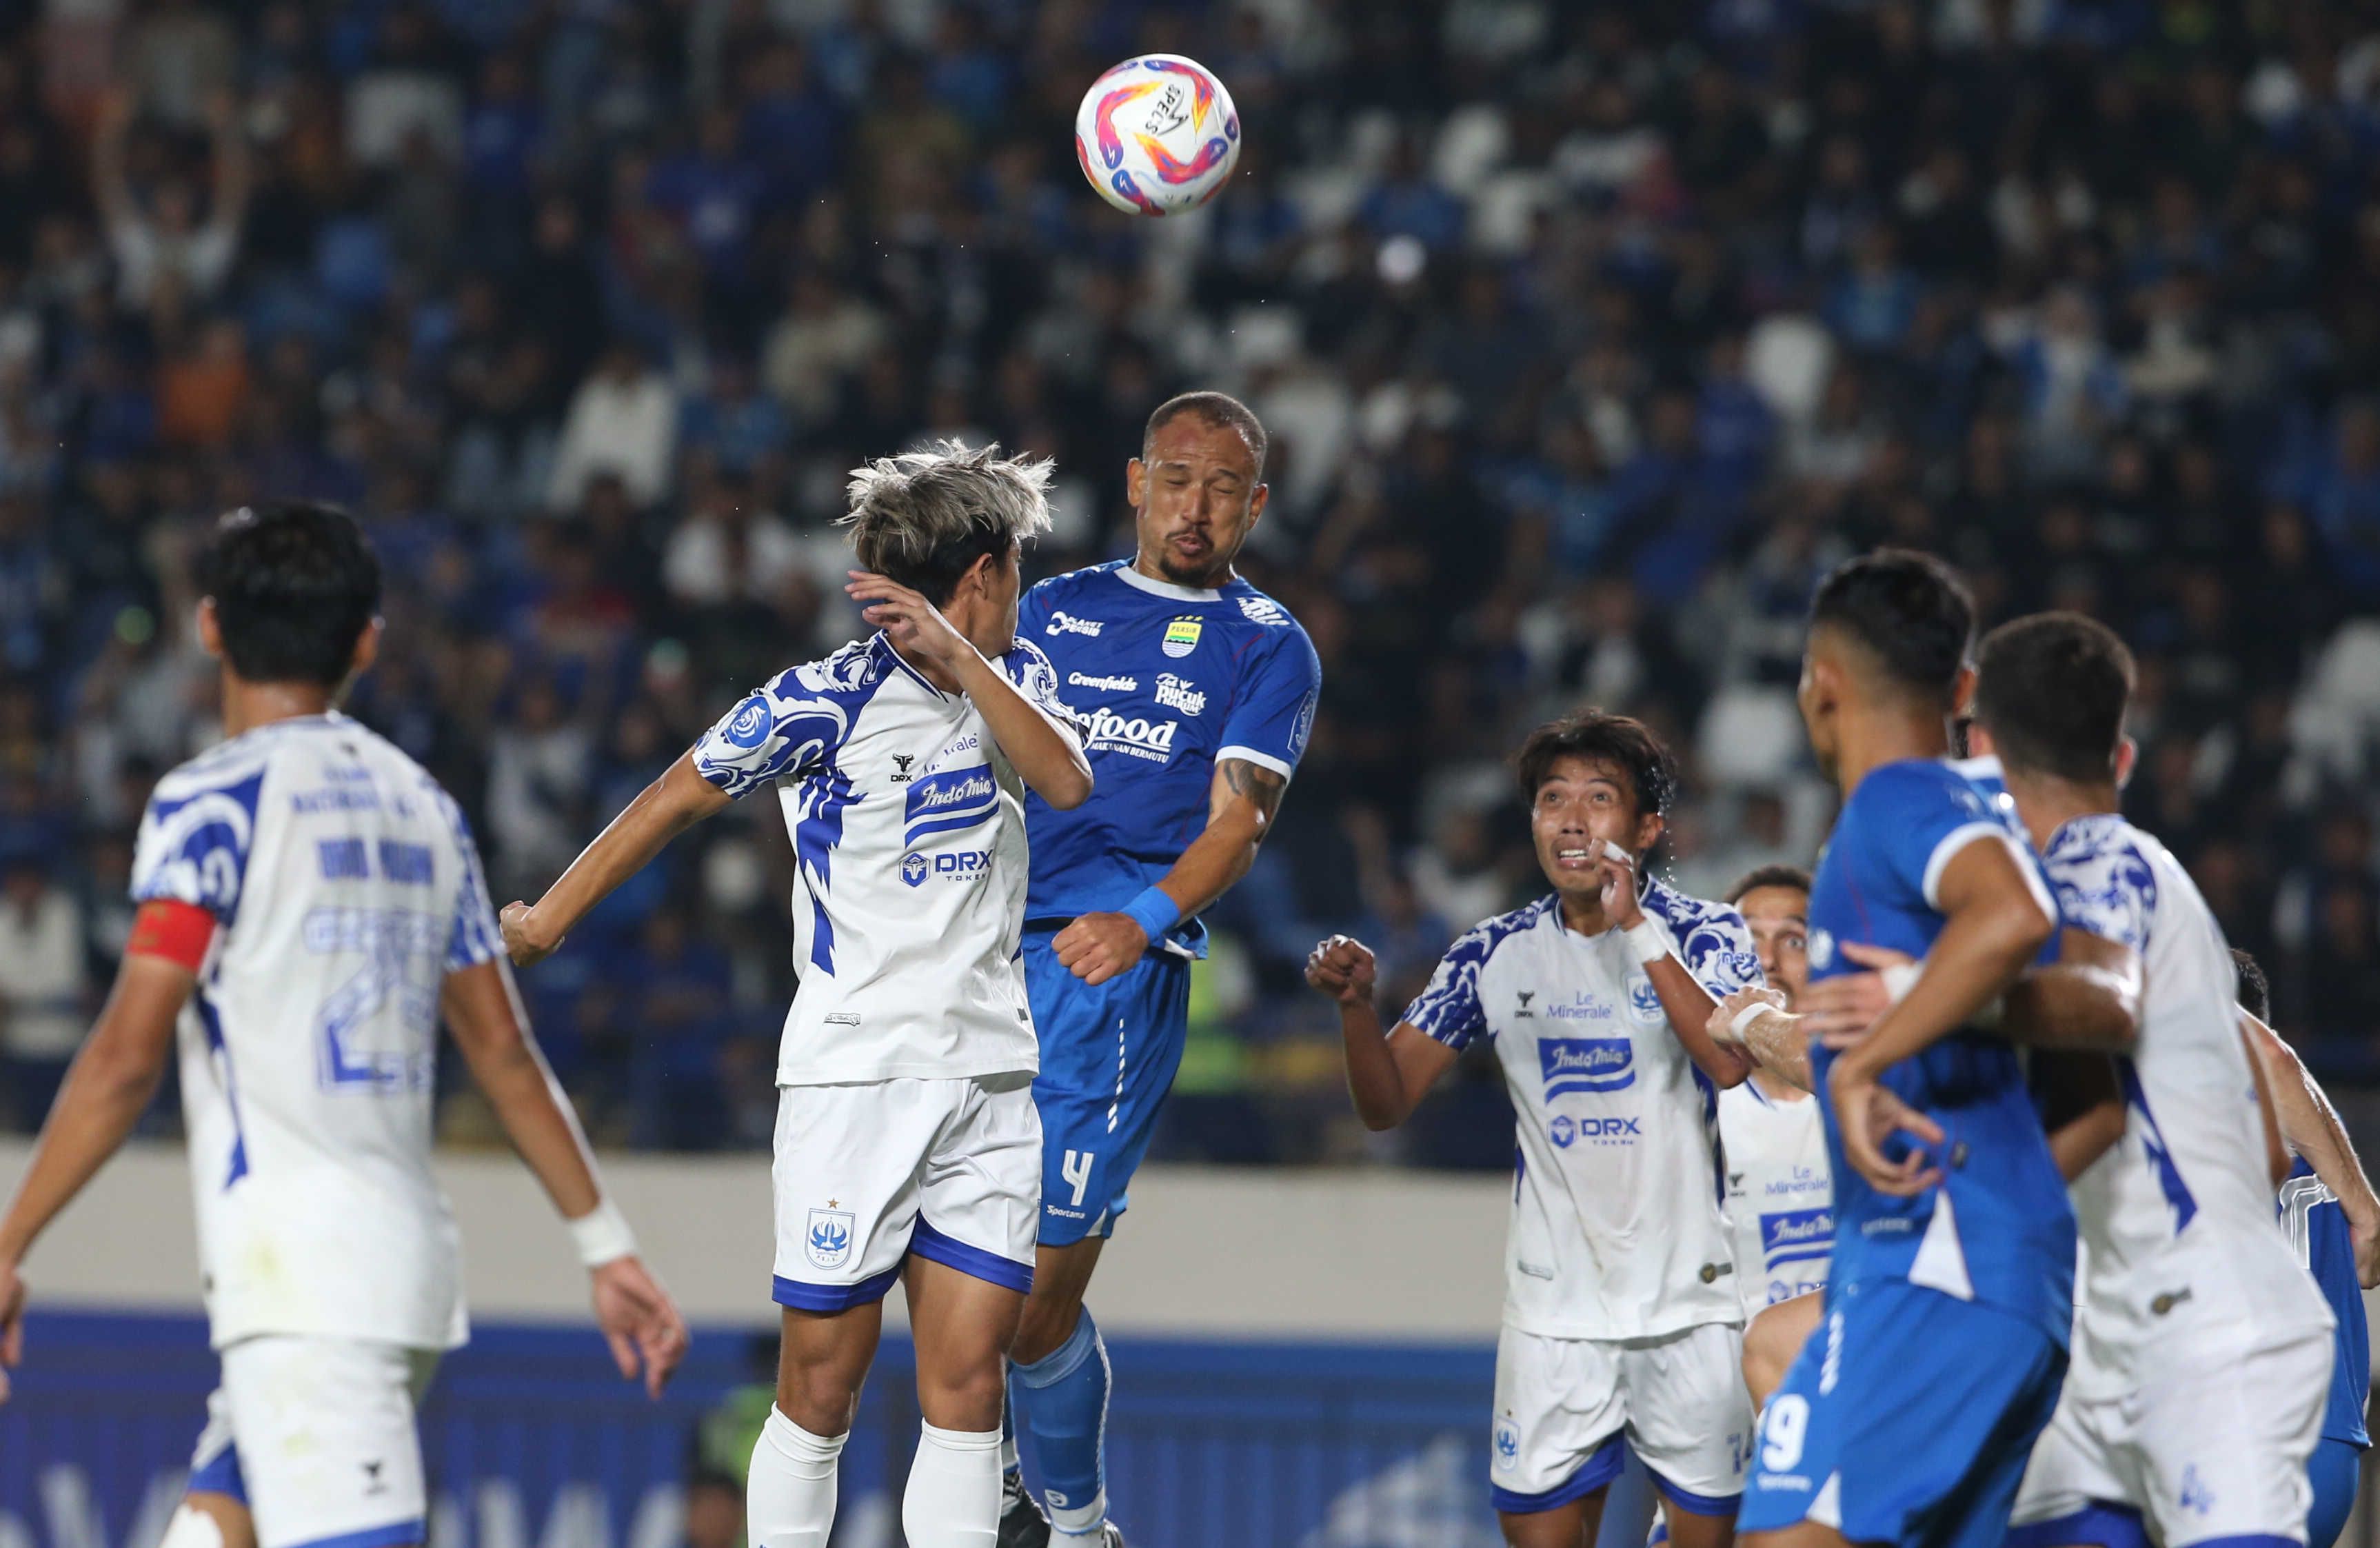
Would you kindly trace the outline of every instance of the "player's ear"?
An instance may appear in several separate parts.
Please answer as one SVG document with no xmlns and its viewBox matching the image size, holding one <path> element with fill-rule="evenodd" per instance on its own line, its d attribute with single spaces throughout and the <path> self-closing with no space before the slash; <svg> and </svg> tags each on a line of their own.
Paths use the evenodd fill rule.
<svg viewBox="0 0 2380 1548">
<path fill-rule="evenodd" d="M 196 626 L 200 643 L 209 656 L 217 660 L 225 659 L 225 648 L 214 600 L 209 596 L 200 599 L 196 609 Z"/>
<path fill-rule="evenodd" d="M 2138 744 L 2132 737 L 2126 735 L 2120 739 L 2116 750 L 2114 764 L 2115 782 L 2119 791 L 2126 786 L 2137 767 Z"/>
<path fill-rule="evenodd" d="M 1260 519 L 1269 503 L 1269 485 L 1260 481 L 1256 485 L 1249 501 L 1248 529 L 1252 530 Z"/>
<path fill-rule="evenodd" d="M 376 663 L 384 628 L 382 619 L 375 616 L 358 636 L 352 654 L 346 680 L 351 683 L 358 679 Z"/>
<path fill-rule="evenodd" d="M 1640 819 L 1634 837 L 1633 849 L 1641 863 L 1643 857 L 1650 853 L 1666 831 L 1666 821 L 1658 813 L 1648 813 Z"/>
<path fill-rule="evenodd" d="M 1962 664 L 1953 684 L 1950 720 L 1965 719 L 1972 714 L 1973 694 L 1976 679 L 1975 670 L 1972 664 Z"/>
<path fill-rule="evenodd" d="M 1128 460 L 1126 469 L 1127 490 L 1127 505 L 1136 512 L 1144 506 L 1147 485 L 1148 469 L 1141 457 L 1135 456 Z"/>
</svg>

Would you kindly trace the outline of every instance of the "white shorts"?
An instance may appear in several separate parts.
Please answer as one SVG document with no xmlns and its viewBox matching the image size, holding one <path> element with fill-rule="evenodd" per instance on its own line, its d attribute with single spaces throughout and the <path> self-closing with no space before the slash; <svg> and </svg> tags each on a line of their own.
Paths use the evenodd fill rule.
<svg viewBox="0 0 2380 1548">
<path fill-rule="evenodd" d="M 2140 1513 L 2147 1532 L 2169 1548 L 2218 1539 L 2303 1540 L 2312 1494 L 2305 1469 L 2318 1437 L 2327 1397 L 2334 1339 L 2325 1330 L 2249 1353 L 2159 1349 L 2143 1363 L 2144 1375 L 2134 1392 L 2100 1400 L 2077 1397 L 2071 1381 L 2033 1452 L 2011 1517 L 2010 1547 L 2114 1541 L 2109 1548 L 2143 1541 L 2109 1505 L 2128 1505 Z"/>
<path fill-rule="evenodd" d="M 1505 1327 L 1499 1337 L 1490 1492 L 1499 1511 L 1531 1514 L 1566 1505 L 1607 1485 L 1624 1466 L 1623 1441 L 1643 1460 L 1663 1495 L 1680 1508 L 1700 1515 L 1733 1517 L 1742 1488 L 1755 1420 L 1742 1373 L 1742 1330 L 1729 1324 L 1706 1323 L 1656 1339 L 1612 1342 L 1547 1337 Z"/>
<path fill-rule="evenodd" d="M 225 1493 L 248 1505 L 261 1548 L 388 1548 L 425 1542 L 426 1495 L 415 1408 L 436 1368 L 440 1353 L 385 1343 L 312 1335 L 263 1335 L 238 1341 L 221 1351 L 221 1384 L 208 1398 L 208 1420 L 193 1456 L 188 1491 Z"/>
<path fill-rule="evenodd" d="M 978 1079 L 900 1080 L 781 1088 L 772 1174 L 776 1231 L 772 1299 L 782 1306 L 811 1311 L 838 1311 L 882 1298 L 912 1252 L 1024 1294 L 1031 1286 L 1041 1183 L 1041 1131 L 1026 1073 Z"/>
</svg>

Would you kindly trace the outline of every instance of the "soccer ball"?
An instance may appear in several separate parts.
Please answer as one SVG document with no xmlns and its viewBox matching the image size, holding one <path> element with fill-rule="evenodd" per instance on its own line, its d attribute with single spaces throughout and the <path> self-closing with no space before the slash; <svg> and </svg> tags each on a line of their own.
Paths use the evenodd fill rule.
<svg viewBox="0 0 2380 1548">
<path fill-rule="evenodd" d="M 1104 200 L 1120 210 L 1152 216 L 1176 213 L 1204 204 L 1229 179 L 1238 159 L 1242 131 L 1230 94 L 1213 74 L 1191 59 L 1169 55 L 1148 55 L 1128 59 L 1098 77 L 1081 101 L 1075 123 L 1075 145 L 1084 174 Z"/>
</svg>

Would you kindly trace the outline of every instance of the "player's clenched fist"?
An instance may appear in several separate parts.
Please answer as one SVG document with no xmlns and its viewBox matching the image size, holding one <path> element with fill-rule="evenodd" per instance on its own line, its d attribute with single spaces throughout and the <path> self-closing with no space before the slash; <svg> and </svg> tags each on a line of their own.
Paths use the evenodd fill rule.
<svg viewBox="0 0 2380 1548">
<path fill-rule="evenodd" d="M 1137 920 L 1120 912 L 1093 912 L 1077 917 L 1054 937 L 1050 947 L 1059 963 L 1087 984 L 1095 986 L 1108 981 L 1137 963 L 1148 945 L 1149 937 Z"/>
<path fill-rule="evenodd" d="M 1358 941 L 1344 935 L 1334 935 L 1319 944 L 1309 956 L 1305 975 L 1309 984 L 1342 1003 L 1367 1003 L 1374 994 L 1378 965 L 1373 952 Z"/>
<path fill-rule="evenodd" d="M 531 932 L 531 907 L 525 902 L 516 900 L 506 905 L 499 913 L 499 924 L 508 957 L 516 966 L 528 966 L 551 955 L 560 945 L 560 941 L 543 942 L 533 939 Z"/>
</svg>

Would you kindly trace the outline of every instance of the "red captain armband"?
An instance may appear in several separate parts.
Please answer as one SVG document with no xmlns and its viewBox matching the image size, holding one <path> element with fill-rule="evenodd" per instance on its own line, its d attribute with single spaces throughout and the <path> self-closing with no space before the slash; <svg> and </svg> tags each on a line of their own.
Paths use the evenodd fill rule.
<svg viewBox="0 0 2380 1548">
<path fill-rule="evenodd" d="M 218 922 L 207 908 L 176 899 L 151 899 L 139 907 L 125 954 L 161 957 L 197 972 L 201 966 Z"/>
</svg>

